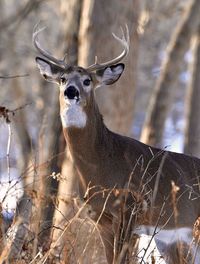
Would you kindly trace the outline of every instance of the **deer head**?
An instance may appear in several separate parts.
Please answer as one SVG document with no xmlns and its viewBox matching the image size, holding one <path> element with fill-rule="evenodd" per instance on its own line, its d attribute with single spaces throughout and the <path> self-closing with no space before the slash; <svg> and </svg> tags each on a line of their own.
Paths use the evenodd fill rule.
<svg viewBox="0 0 200 264">
<path fill-rule="evenodd" d="M 63 127 L 78 127 L 80 128 L 85 126 L 87 120 L 87 116 L 84 109 L 87 107 L 93 98 L 95 88 L 102 85 L 109 85 L 117 81 L 121 75 L 124 69 L 124 64 L 119 63 L 127 54 L 129 50 L 129 33 L 126 25 L 126 37 L 122 29 L 122 39 L 113 34 L 115 38 L 124 48 L 122 53 L 117 57 L 109 61 L 99 64 L 96 57 L 95 63 L 87 68 L 70 65 L 65 62 L 66 56 L 61 60 L 59 60 L 50 55 L 46 50 L 41 47 L 38 41 L 38 34 L 44 29 L 34 32 L 33 37 L 33 43 L 42 56 L 43 57 L 36 57 L 36 61 L 42 76 L 48 81 L 53 82 L 58 84 L 60 88 L 60 110 Z"/>
</svg>

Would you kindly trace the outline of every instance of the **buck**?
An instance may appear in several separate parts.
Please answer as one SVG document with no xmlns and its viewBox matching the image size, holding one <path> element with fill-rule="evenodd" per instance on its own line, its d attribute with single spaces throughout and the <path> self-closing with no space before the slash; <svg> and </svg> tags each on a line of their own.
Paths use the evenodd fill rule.
<svg viewBox="0 0 200 264">
<path fill-rule="evenodd" d="M 121 38 L 113 34 L 118 43 L 123 47 L 123 51 L 115 58 L 103 63 L 96 62 L 87 68 L 67 64 L 66 59 L 58 60 L 42 48 L 38 40 L 38 35 L 42 30 L 35 31 L 33 35 L 33 42 L 41 57 L 36 57 L 36 62 L 42 76 L 48 81 L 59 84 L 60 92 L 59 100 L 60 104 L 60 114 L 65 140 L 79 176 L 80 197 L 85 198 L 96 213 L 96 219 L 100 227 L 102 238 L 104 242 L 106 254 L 109 263 L 113 262 L 114 235 L 120 219 L 128 226 L 131 222 L 132 226 L 136 223 L 151 225 L 158 224 L 166 228 L 179 227 L 192 227 L 200 212 L 200 187 L 199 183 L 200 167 L 200 160 L 189 156 L 159 149 L 146 145 L 134 139 L 117 134 L 109 130 L 105 125 L 95 99 L 95 88 L 104 85 L 111 85 L 119 79 L 124 70 L 124 64 L 120 62 L 129 52 L 129 33 L 127 28 Z M 118 242 L 119 246 L 125 239 L 125 232 L 123 231 Z M 141 211 L 142 217 L 137 216 Z M 178 185 L 177 189 L 171 188 Z"/>
</svg>

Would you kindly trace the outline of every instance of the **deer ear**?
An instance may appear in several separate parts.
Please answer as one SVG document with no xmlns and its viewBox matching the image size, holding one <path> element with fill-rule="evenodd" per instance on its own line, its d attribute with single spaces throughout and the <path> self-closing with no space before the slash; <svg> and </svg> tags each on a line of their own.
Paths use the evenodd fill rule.
<svg viewBox="0 0 200 264">
<path fill-rule="evenodd" d="M 59 72 L 58 67 L 57 67 L 48 61 L 40 57 L 36 57 L 36 62 L 41 74 L 45 79 L 46 80 L 50 82 L 58 83 L 58 77 L 60 76 Z"/>
<path fill-rule="evenodd" d="M 119 64 L 113 65 L 104 69 L 98 70 L 96 73 L 96 78 L 99 83 L 99 84 L 108 85 L 112 84 L 117 81 L 120 77 L 124 70 L 125 66 L 125 65 L 121 63 Z"/>
</svg>

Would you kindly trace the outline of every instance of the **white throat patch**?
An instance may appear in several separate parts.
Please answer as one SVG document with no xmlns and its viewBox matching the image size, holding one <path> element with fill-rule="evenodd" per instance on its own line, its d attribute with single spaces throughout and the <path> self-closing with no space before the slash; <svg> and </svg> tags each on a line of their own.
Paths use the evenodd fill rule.
<svg viewBox="0 0 200 264">
<path fill-rule="evenodd" d="M 74 127 L 81 128 L 85 127 L 86 125 L 87 118 L 86 114 L 83 110 L 80 105 L 77 104 L 75 99 L 71 100 L 70 99 L 70 104 L 66 105 L 66 108 L 60 113 L 61 117 L 62 124 L 64 128 Z"/>
</svg>

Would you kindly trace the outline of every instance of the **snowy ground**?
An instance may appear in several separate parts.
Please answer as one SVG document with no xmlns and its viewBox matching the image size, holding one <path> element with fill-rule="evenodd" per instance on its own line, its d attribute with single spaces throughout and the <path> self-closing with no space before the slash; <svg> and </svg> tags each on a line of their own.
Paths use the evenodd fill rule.
<svg viewBox="0 0 200 264">
<path fill-rule="evenodd" d="M 169 264 L 172 257 L 176 252 L 177 242 L 181 242 L 184 246 L 184 248 L 186 255 L 190 251 L 195 257 L 195 261 L 190 263 L 200 264 L 200 255 L 198 251 L 196 251 L 196 245 L 192 241 L 192 230 L 189 228 L 182 228 L 170 230 L 160 230 L 158 234 L 152 237 L 155 229 L 154 227 L 148 227 L 142 226 L 137 229 L 137 232 L 140 236 L 140 240 L 138 250 L 139 263 L 144 264 L 145 263 L 154 264 L 152 263 L 161 264 Z M 152 256 L 154 257 L 152 261 Z M 177 262 L 172 262 L 173 264 Z M 190 258 L 189 263 L 189 264 L 191 260 Z"/>
<path fill-rule="evenodd" d="M 10 174 L 8 177 L 8 171 L 3 171 L 5 172 L 1 174 L 0 183 L 0 202 L 2 207 L 3 215 L 7 218 L 12 218 L 14 214 L 16 206 L 18 200 L 23 194 L 23 186 L 17 169 L 15 168 L 10 168 L 9 174 Z"/>
</svg>

